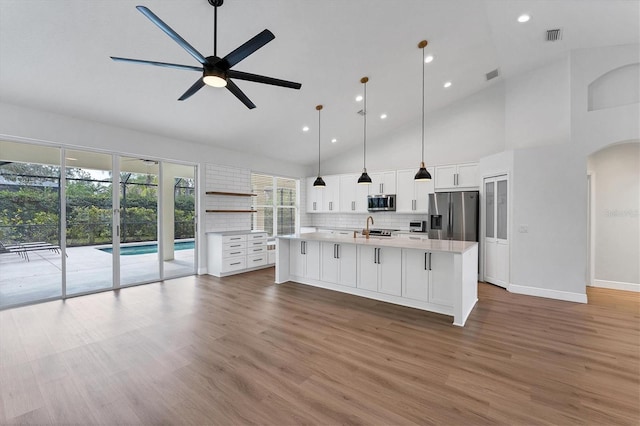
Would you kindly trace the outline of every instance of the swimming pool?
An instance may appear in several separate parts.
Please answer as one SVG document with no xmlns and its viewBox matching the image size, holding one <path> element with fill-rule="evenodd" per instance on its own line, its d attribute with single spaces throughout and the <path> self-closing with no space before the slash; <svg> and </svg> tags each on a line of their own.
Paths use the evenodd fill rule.
<svg viewBox="0 0 640 426">
<path fill-rule="evenodd" d="M 157 243 L 149 243 L 149 244 L 129 246 L 120 247 L 120 255 L 137 255 L 142 254 L 157 253 L 158 249 Z M 174 243 L 174 250 L 181 250 L 194 249 L 195 245 L 194 241 L 183 241 Z M 106 248 L 99 248 L 99 250 L 109 253 L 113 252 L 113 248 L 110 247 Z"/>
</svg>

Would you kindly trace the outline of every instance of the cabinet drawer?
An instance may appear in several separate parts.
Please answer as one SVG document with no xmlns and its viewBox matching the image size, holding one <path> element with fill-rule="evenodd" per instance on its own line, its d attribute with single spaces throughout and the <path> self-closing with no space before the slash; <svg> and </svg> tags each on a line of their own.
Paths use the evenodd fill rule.
<svg viewBox="0 0 640 426">
<path fill-rule="evenodd" d="M 223 259 L 231 258 L 232 257 L 245 256 L 247 253 L 246 249 L 244 247 L 240 248 L 223 251 Z"/>
<path fill-rule="evenodd" d="M 247 242 L 247 248 L 250 249 L 256 247 L 265 247 L 266 249 L 267 242 L 266 244 L 266 239 L 262 240 L 250 241 Z"/>
<path fill-rule="evenodd" d="M 237 257 L 224 259 L 223 258 L 221 272 L 229 272 L 244 269 L 246 268 L 246 256 Z"/>
<path fill-rule="evenodd" d="M 247 240 L 249 241 L 262 240 L 266 240 L 267 238 L 267 234 L 265 233 L 252 233 L 247 236 Z"/>
<path fill-rule="evenodd" d="M 245 241 L 242 241 L 238 242 L 232 242 L 223 244 L 223 251 L 233 250 L 238 249 L 242 249 L 246 248 L 246 243 Z"/>
<path fill-rule="evenodd" d="M 263 253 L 267 251 L 267 247 L 266 245 L 262 245 L 264 246 L 251 247 L 247 249 L 247 255 L 259 254 Z"/>
<path fill-rule="evenodd" d="M 247 268 L 249 268 L 266 265 L 267 263 L 267 254 L 265 251 L 265 253 L 254 255 L 248 255 L 247 258 Z"/>
<path fill-rule="evenodd" d="M 248 236 L 244 235 L 229 235 L 227 236 L 222 236 L 222 243 L 225 244 L 235 242 L 246 242 Z"/>
</svg>

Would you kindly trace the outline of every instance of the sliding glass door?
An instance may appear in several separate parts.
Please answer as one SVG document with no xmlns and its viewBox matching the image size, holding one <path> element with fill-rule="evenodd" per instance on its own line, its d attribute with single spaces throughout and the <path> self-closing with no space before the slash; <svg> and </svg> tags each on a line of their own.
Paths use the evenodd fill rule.
<svg viewBox="0 0 640 426">
<path fill-rule="evenodd" d="M 119 214 L 119 228 L 117 233 L 119 237 L 119 281 L 121 286 L 160 280 L 160 268 L 158 238 L 158 224 L 159 198 L 158 187 L 160 166 L 158 161 L 127 157 L 120 157 Z"/>
<path fill-rule="evenodd" d="M 112 254 L 113 222 L 113 155 L 77 150 L 65 150 L 66 173 L 65 177 L 66 223 L 66 294 L 71 295 L 108 289 L 113 286 L 113 258 Z"/>
</svg>

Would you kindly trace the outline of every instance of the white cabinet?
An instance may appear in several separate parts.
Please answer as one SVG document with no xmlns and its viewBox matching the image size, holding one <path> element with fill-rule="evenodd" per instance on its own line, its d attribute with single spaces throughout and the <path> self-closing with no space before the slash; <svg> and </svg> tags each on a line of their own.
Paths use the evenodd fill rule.
<svg viewBox="0 0 640 426">
<path fill-rule="evenodd" d="M 307 213 L 330 212 L 339 212 L 340 192 L 340 175 L 332 175 L 330 176 L 322 177 L 326 185 L 325 187 L 314 187 L 313 184 L 317 177 L 310 177 L 306 179 L 307 200 L 306 205 Z"/>
<path fill-rule="evenodd" d="M 234 233 L 230 234 L 218 233 L 207 233 L 207 263 L 208 273 L 218 277 L 222 277 L 239 273 L 267 266 L 268 265 L 267 246 L 267 232 L 248 232 L 244 233 Z"/>
<path fill-rule="evenodd" d="M 409 170 L 399 170 L 397 173 L 397 186 L 396 211 L 400 213 L 428 213 L 428 194 L 434 192 L 434 180 L 426 181 L 415 181 L 415 175 L 418 170 L 411 169 Z M 433 177 L 435 173 L 433 168 L 427 168 L 429 172 Z"/>
<path fill-rule="evenodd" d="M 397 296 L 401 296 L 401 271 L 402 265 L 401 260 L 402 256 L 400 248 L 386 247 L 378 247 L 366 245 L 360 245 L 358 248 L 358 254 L 357 287 L 363 289 Z"/>
<path fill-rule="evenodd" d="M 320 276 L 320 246 L 318 241 L 293 240 L 291 243 L 290 252 L 290 270 L 292 275 L 302 278 L 318 280 Z"/>
<path fill-rule="evenodd" d="M 340 184 L 339 211 L 343 213 L 367 213 L 367 197 L 369 193 L 369 185 L 358 184 L 357 181 L 360 175 L 354 174 L 350 174 L 346 175 L 340 175 Z"/>
<path fill-rule="evenodd" d="M 352 244 L 344 244 L 325 242 L 321 242 L 321 262 L 320 279 L 323 281 L 352 287 L 356 287 L 356 267 L 357 263 L 356 256 L 356 246 Z"/>
<path fill-rule="evenodd" d="M 369 186 L 369 195 L 384 194 L 396 194 L 396 171 L 388 171 L 384 172 L 369 173 L 372 180 L 372 184 L 366 186 Z"/>
<path fill-rule="evenodd" d="M 453 269 L 453 257 L 447 254 L 438 252 L 433 252 L 411 249 L 404 249 L 402 253 L 402 296 L 406 298 L 423 301 L 448 307 L 453 306 L 453 289 L 454 285 L 452 273 Z"/>
<path fill-rule="evenodd" d="M 435 166 L 435 190 L 452 190 L 475 189 L 479 188 L 479 180 L 478 163 L 467 163 L 469 164 L 464 164 L 440 166 Z"/>
</svg>

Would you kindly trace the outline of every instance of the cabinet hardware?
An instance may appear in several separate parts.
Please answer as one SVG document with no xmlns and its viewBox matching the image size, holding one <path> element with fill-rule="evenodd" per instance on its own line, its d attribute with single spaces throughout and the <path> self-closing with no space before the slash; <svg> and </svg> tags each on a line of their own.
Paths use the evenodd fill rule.
<svg viewBox="0 0 640 426">
<path fill-rule="evenodd" d="M 232 238 L 234 237 L 230 238 L 230 240 L 239 240 L 242 238 L 237 237 L 239 238 Z"/>
<path fill-rule="evenodd" d="M 314 200 L 313 205 L 313 210 L 316 210 L 316 203 Z"/>
<path fill-rule="evenodd" d="M 262 251 L 262 249 L 254 249 L 253 251 L 255 252 Z"/>
<path fill-rule="evenodd" d="M 331 200 L 329 203 L 329 210 L 332 211 L 332 207 L 333 203 Z"/>
<path fill-rule="evenodd" d="M 432 269 L 432 253 L 429 253 L 429 271 L 433 270 Z"/>
<path fill-rule="evenodd" d="M 426 251 L 424 254 L 424 270 L 428 270 L 427 265 L 427 257 L 428 253 Z"/>
<path fill-rule="evenodd" d="M 255 262 L 264 260 L 262 258 L 258 258 L 253 260 Z"/>
<path fill-rule="evenodd" d="M 233 248 L 240 247 L 242 246 L 237 244 L 236 245 L 232 245 L 229 247 Z"/>
<path fill-rule="evenodd" d="M 374 248 L 374 260 L 373 258 L 374 264 L 377 264 L 377 248 Z"/>
<path fill-rule="evenodd" d="M 231 255 L 240 254 L 243 252 L 233 252 L 231 253 L 229 254 Z"/>
<path fill-rule="evenodd" d="M 352 205 L 351 208 L 352 211 L 355 211 L 355 201 L 352 201 L 351 204 Z"/>
<path fill-rule="evenodd" d="M 382 183 L 379 184 L 380 189 L 380 193 L 383 194 L 384 194 L 383 187 L 384 184 Z"/>
<path fill-rule="evenodd" d="M 230 266 L 240 265 L 241 263 L 242 262 L 237 262 L 235 263 L 231 263 Z"/>
</svg>

